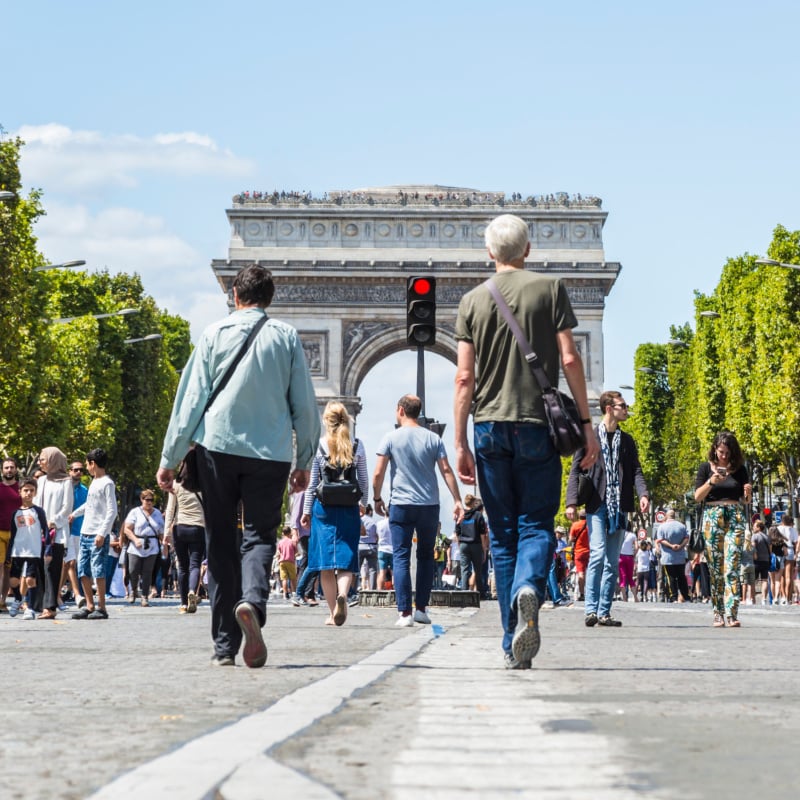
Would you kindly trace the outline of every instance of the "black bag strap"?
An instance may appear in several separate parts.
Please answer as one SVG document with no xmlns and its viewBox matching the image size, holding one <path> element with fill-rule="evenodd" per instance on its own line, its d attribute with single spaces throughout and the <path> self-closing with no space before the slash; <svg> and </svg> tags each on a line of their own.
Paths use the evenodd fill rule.
<svg viewBox="0 0 800 800">
<path fill-rule="evenodd" d="M 495 282 L 493 278 L 489 278 L 484 284 L 490 293 L 508 325 L 517 342 L 519 349 L 529 366 L 532 373 L 543 392 L 552 391 L 553 388 L 542 367 L 537 355 L 533 350 L 528 340 Z"/>
<path fill-rule="evenodd" d="M 268 317 L 265 313 L 264 316 L 253 326 L 235 358 L 218 384 L 214 389 L 205 406 L 203 413 L 205 415 L 217 397 L 229 382 L 236 369 L 254 340 L 260 330 L 267 321 Z"/>
</svg>

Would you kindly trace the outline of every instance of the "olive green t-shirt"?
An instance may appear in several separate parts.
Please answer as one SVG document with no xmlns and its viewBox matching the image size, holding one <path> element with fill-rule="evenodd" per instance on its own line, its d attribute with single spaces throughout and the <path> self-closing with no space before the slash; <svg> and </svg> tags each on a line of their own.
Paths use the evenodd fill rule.
<svg viewBox="0 0 800 800">
<path fill-rule="evenodd" d="M 465 295 L 460 301 L 455 331 L 456 339 L 473 343 L 476 355 L 476 379 L 474 421 L 516 421 L 546 424 L 540 388 L 521 353 L 510 329 L 486 287 L 480 285 Z M 556 334 L 560 331 L 577 327 L 577 322 L 566 289 L 559 280 L 524 270 L 516 269 L 497 273 L 493 278 L 529 341 L 552 385 L 557 386 L 560 362 Z"/>
</svg>

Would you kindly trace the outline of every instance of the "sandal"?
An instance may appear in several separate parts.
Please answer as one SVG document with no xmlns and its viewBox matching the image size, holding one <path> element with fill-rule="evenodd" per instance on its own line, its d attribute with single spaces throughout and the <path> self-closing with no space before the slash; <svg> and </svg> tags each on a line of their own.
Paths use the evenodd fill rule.
<svg viewBox="0 0 800 800">
<path fill-rule="evenodd" d="M 38 616 L 39 619 L 56 619 L 56 613 L 49 609 L 44 609 Z"/>
<path fill-rule="evenodd" d="M 727 619 L 727 623 L 729 627 L 737 628 L 741 627 L 741 623 L 737 619 L 732 617 L 728 617 Z"/>
<path fill-rule="evenodd" d="M 725 626 L 725 622 L 722 615 L 715 613 L 714 616 L 713 627 L 718 628 Z"/>
</svg>

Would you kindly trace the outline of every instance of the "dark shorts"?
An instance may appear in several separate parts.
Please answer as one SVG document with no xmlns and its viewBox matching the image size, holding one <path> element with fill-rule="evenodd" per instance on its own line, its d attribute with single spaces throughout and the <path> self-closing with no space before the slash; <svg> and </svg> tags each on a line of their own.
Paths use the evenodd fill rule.
<svg viewBox="0 0 800 800">
<path fill-rule="evenodd" d="M 754 561 L 755 573 L 755 578 L 758 580 L 767 580 L 769 573 L 770 561 Z"/>
<path fill-rule="evenodd" d="M 43 559 L 34 557 L 11 557 L 10 577 L 18 579 L 24 576 L 29 577 L 36 578 L 40 570 L 40 566 Z"/>
</svg>

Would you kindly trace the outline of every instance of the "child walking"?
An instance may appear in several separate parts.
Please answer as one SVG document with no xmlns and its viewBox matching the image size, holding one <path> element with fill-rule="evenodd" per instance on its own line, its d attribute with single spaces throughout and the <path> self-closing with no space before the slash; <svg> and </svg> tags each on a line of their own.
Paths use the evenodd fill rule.
<svg viewBox="0 0 800 800">
<path fill-rule="evenodd" d="M 31 478 L 23 480 L 20 490 L 21 507 L 12 516 L 10 542 L 11 560 L 10 583 L 15 598 L 9 607 L 10 617 L 16 617 L 23 603 L 24 594 L 26 606 L 23 616 L 24 621 L 36 619 L 35 608 L 38 590 L 37 575 L 43 574 L 44 562 L 50 551 L 48 524 L 44 510 L 40 507 L 33 504 L 33 499 L 37 492 L 37 482 Z"/>
</svg>

